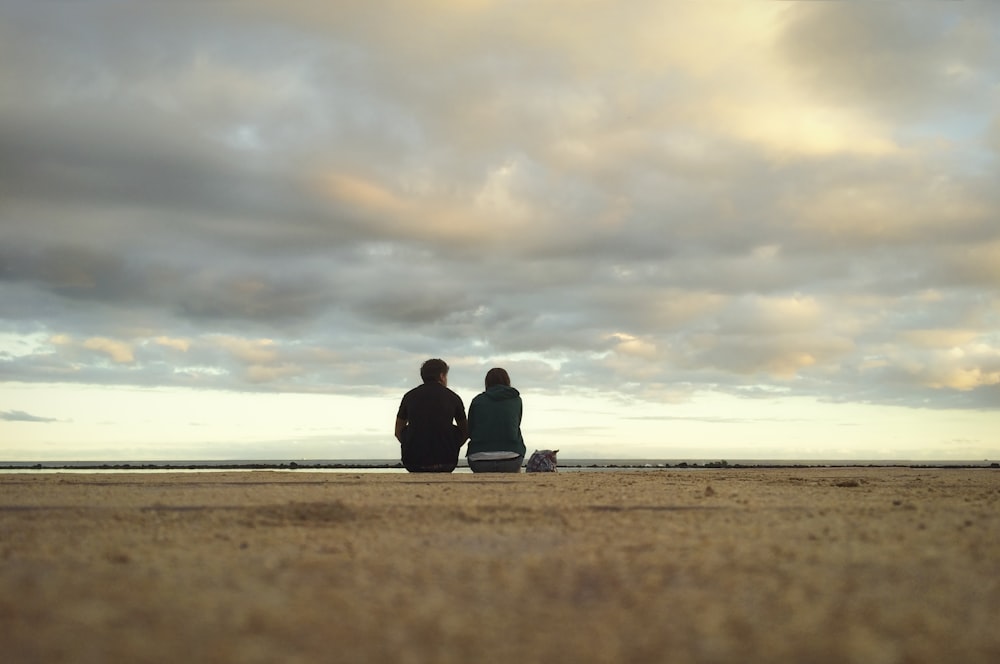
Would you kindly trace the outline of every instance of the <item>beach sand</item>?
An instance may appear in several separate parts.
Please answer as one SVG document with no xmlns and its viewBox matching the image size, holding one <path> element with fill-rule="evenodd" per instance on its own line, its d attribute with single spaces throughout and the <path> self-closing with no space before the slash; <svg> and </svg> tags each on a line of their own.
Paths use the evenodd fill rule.
<svg viewBox="0 0 1000 664">
<path fill-rule="evenodd" d="M 794 662 L 1000 662 L 1000 471 L 990 469 L 790 468 L 584 472 L 484 476 L 285 472 L 78 474 L 0 474 L 0 651 L 4 662 Z"/>
</svg>

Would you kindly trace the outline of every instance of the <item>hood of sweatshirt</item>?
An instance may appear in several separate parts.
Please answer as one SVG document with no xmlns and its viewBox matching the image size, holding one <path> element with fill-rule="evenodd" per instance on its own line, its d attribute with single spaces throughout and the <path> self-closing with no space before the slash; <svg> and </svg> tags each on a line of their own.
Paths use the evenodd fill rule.
<svg viewBox="0 0 1000 664">
<path fill-rule="evenodd" d="M 486 396 L 491 399 L 497 401 L 502 401 L 512 399 L 519 396 L 518 390 L 510 386 L 500 385 L 493 385 L 485 391 Z"/>
</svg>

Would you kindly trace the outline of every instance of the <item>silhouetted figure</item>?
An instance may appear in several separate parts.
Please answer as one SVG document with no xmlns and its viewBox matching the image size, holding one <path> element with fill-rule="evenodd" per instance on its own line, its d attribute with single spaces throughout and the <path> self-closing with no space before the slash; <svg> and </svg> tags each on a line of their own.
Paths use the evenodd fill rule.
<svg viewBox="0 0 1000 664">
<path fill-rule="evenodd" d="M 452 472 L 457 465 L 459 450 L 468 438 L 468 426 L 464 405 L 460 397 L 447 387 L 448 364 L 437 358 L 424 361 L 420 371 L 423 384 L 407 392 L 402 398 L 395 422 L 395 435 L 401 446 L 401 461 L 409 472 Z"/>
</svg>

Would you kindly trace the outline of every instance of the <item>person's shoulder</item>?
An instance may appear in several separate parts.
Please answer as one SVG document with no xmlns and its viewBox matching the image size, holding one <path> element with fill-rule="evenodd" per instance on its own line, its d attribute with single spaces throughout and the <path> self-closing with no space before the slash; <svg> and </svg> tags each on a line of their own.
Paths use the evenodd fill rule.
<svg viewBox="0 0 1000 664">
<path fill-rule="evenodd" d="M 415 386 L 404 393 L 403 398 L 405 399 L 417 393 L 423 389 L 427 384 L 426 383 Z"/>
</svg>

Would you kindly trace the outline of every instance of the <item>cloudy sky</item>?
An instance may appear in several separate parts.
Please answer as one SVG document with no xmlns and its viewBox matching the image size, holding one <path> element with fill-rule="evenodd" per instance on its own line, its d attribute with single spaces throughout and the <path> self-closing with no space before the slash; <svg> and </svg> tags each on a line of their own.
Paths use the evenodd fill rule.
<svg viewBox="0 0 1000 664">
<path fill-rule="evenodd" d="M 519 1 L 129 3 L 0 1 L 0 459 L 393 458 L 398 452 L 391 428 L 400 394 L 417 383 L 422 360 L 441 356 L 451 364 L 450 385 L 469 403 L 491 366 L 505 366 L 524 396 L 528 448 L 559 448 L 568 457 L 1000 459 L 1000 3 Z"/>
</svg>

